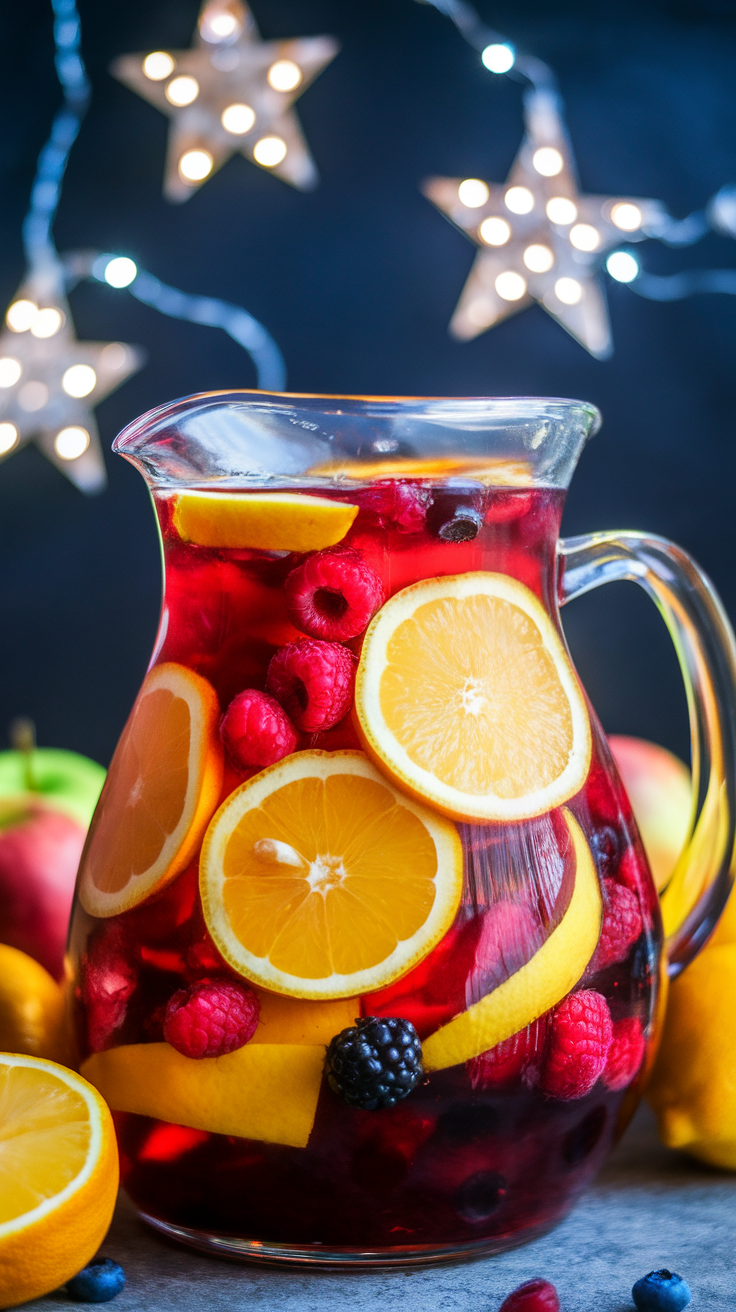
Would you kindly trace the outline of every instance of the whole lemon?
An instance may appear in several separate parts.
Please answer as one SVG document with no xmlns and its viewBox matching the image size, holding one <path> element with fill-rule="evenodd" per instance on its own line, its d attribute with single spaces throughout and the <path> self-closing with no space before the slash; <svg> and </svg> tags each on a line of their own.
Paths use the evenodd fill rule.
<svg viewBox="0 0 736 1312">
<path fill-rule="evenodd" d="M 647 1095 L 657 1115 L 661 1138 L 668 1147 L 681 1149 L 714 1166 L 736 1170 L 736 1025 L 734 1021 L 734 999 L 736 995 L 736 939 L 728 942 L 732 921 L 736 929 L 736 905 L 732 897 L 716 936 L 671 986 L 661 1046 Z"/>
</svg>

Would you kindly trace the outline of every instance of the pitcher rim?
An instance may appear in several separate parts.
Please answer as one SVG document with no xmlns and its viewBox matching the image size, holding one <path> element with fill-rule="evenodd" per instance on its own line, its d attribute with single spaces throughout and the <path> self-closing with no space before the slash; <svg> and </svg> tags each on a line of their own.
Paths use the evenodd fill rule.
<svg viewBox="0 0 736 1312">
<path fill-rule="evenodd" d="M 455 405 L 469 411 L 482 406 L 488 407 L 489 413 L 523 405 L 530 407 L 553 407 L 586 411 L 591 421 L 585 441 L 596 435 L 602 425 L 602 413 L 594 403 L 566 397 L 523 395 L 485 396 L 345 394 L 294 392 L 269 392 L 256 389 L 215 389 L 187 395 L 151 408 L 125 426 L 113 440 L 112 451 L 125 455 L 135 439 L 154 424 L 174 417 L 186 410 L 195 408 L 196 403 L 204 403 L 221 398 L 250 398 L 254 403 L 311 401 L 347 403 L 348 408 L 344 413 L 369 414 L 373 411 L 387 413 L 413 405 L 440 405 L 444 407 Z M 330 413 L 336 413 L 331 406 Z"/>
</svg>

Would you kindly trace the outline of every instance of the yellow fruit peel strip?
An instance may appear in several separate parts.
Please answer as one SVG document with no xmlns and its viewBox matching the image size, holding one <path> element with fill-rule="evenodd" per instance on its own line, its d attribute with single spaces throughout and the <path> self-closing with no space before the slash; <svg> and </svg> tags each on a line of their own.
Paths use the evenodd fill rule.
<svg viewBox="0 0 736 1312">
<path fill-rule="evenodd" d="M 575 856 L 575 881 L 571 900 L 561 921 L 543 945 L 527 963 L 494 990 L 430 1036 L 423 1044 L 423 1062 L 426 1070 L 433 1071 L 455 1066 L 481 1054 L 523 1029 L 562 1000 L 581 977 L 597 946 L 602 920 L 602 902 L 597 873 L 583 832 L 572 814 L 563 811 L 573 841 Z"/>
<path fill-rule="evenodd" d="M 314 1122 L 324 1063 L 325 1047 L 289 1044 L 267 1045 L 248 1045 L 224 1057 L 195 1060 L 183 1056 L 166 1043 L 126 1045 L 95 1054 L 82 1064 L 81 1074 L 96 1087 L 113 1110 L 129 1112 L 210 1132 L 305 1148 Z"/>
<path fill-rule="evenodd" d="M 358 513 L 358 506 L 326 498 L 295 493 L 280 494 L 192 492 L 180 494 L 176 499 L 173 517 L 175 526 L 182 540 L 204 547 L 301 552 L 322 549 L 336 544 L 344 538 Z"/>
<path fill-rule="evenodd" d="M 361 1013 L 361 997 L 326 1002 L 295 999 L 257 989 L 261 1007 L 258 1027 L 249 1045 L 327 1045 L 335 1034 L 355 1024 L 355 1020 Z"/>
</svg>

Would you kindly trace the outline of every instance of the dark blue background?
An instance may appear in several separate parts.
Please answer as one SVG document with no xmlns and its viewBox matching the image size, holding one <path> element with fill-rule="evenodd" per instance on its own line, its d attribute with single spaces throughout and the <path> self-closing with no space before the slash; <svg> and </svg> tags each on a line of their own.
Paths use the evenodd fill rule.
<svg viewBox="0 0 736 1312">
<path fill-rule="evenodd" d="M 92 106 L 72 156 L 55 232 L 60 250 L 88 246 L 131 254 L 142 266 L 177 287 L 242 303 L 267 325 L 285 351 L 291 390 L 358 393 L 545 394 L 583 397 L 602 407 L 605 425 L 583 456 L 565 511 L 566 533 L 613 527 L 645 528 L 674 538 L 697 556 L 735 616 L 736 298 L 703 294 L 675 304 L 651 304 L 607 279 L 616 350 L 611 362 L 595 362 L 537 306 L 466 345 L 450 340 L 445 328 L 473 258 L 473 247 L 420 196 L 419 183 L 427 174 L 504 178 L 522 136 L 520 85 L 488 74 L 445 18 L 414 0 L 253 0 L 264 38 L 332 32 L 341 39 L 343 51 L 297 104 L 323 182 L 313 194 L 302 194 L 236 156 L 186 204 L 174 207 L 160 196 L 167 126 L 165 117 L 108 77 L 107 66 L 121 52 L 189 45 L 198 0 L 87 0 L 81 4 L 84 50 L 94 87 Z M 157 541 L 144 483 L 124 461 L 108 455 L 110 486 L 102 497 L 86 500 L 31 446 L 0 465 L 0 733 L 16 713 L 35 717 L 41 743 L 75 748 L 107 762 L 145 668 L 155 632 L 160 588 Z M 618 4 L 480 0 L 483 17 L 554 67 L 561 83 L 582 186 L 586 191 L 659 197 L 678 217 L 703 204 L 724 183 L 736 180 L 736 5 L 723 2 Z M 618 584 L 570 606 L 563 616 L 578 667 L 608 731 L 639 733 L 687 753 L 686 715 L 676 662 L 657 612 L 635 588 Z M 123 292 L 84 284 L 70 298 L 79 337 L 141 343 L 150 354 L 147 366 L 97 409 L 104 446 L 135 415 L 175 396 L 212 388 L 255 385 L 248 357 L 221 332 L 164 319 Z M 19 233 L 36 159 L 60 95 L 52 67 L 51 20 L 46 0 L 3 1 L 0 80 L 0 295 L 7 304 L 24 272 Z M 639 248 L 648 269 L 662 272 L 689 266 L 736 266 L 736 243 L 714 235 L 687 251 L 669 251 L 651 241 Z"/>
</svg>

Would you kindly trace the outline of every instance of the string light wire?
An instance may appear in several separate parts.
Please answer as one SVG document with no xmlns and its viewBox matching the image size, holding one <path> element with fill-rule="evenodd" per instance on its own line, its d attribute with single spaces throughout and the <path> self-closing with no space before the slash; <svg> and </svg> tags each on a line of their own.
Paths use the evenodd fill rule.
<svg viewBox="0 0 736 1312">
<path fill-rule="evenodd" d="M 554 95 L 561 115 L 564 108 L 554 73 L 544 61 L 519 51 L 507 37 L 486 25 L 468 0 L 417 0 L 433 7 L 450 20 L 467 43 L 481 54 L 483 65 L 495 74 L 528 81 L 535 90 L 543 90 Z M 661 203 L 641 227 L 642 234 L 672 248 L 694 245 L 711 232 L 736 239 L 736 186 L 726 185 L 719 190 L 702 210 L 697 210 L 682 219 L 675 219 Z M 736 294 L 736 270 L 692 270 L 664 277 L 648 274 L 640 269 L 634 277 L 625 281 L 639 295 L 655 300 L 666 301 L 679 299 L 701 292 Z M 509 52 L 507 57 L 496 61 L 485 56 L 496 50 Z"/>
<path fill-rule="evenodd" d="M 86 272 L 82 272 L 78 254 L 60 259 L 53 238 L 53 226 L 60 200 L 63 180 L 69 157 L 90 101 L 91 89 L 81 51 L 81 26 L 75 0 L 51 0 L 54 20 L 55 66 L 63 93 L 63 103 L 54 118 L 49 138 L 40 152 L 28 210 L 22 228 L 25 253 L 31 270 L 60 271 L 67 289 L 82 276 L 89 276 L 98 281 L 106 281 L 99 265 L 100 258 L 104 260 L 103 271 L 113 257 L 95 257 Z M 270 391 L 283 391 L 286 383 L 286 369 L 283 357 L 275 341 L 263 325 L 243 308 L 215 298 L 191 295 L 169 286 L 142 270 L 137 270 L 127 288 L 136 299 L 168 316 L 208 326 L 221 328 L 249 353 L 256 370 L 258 387 Z"/>
</svg>

